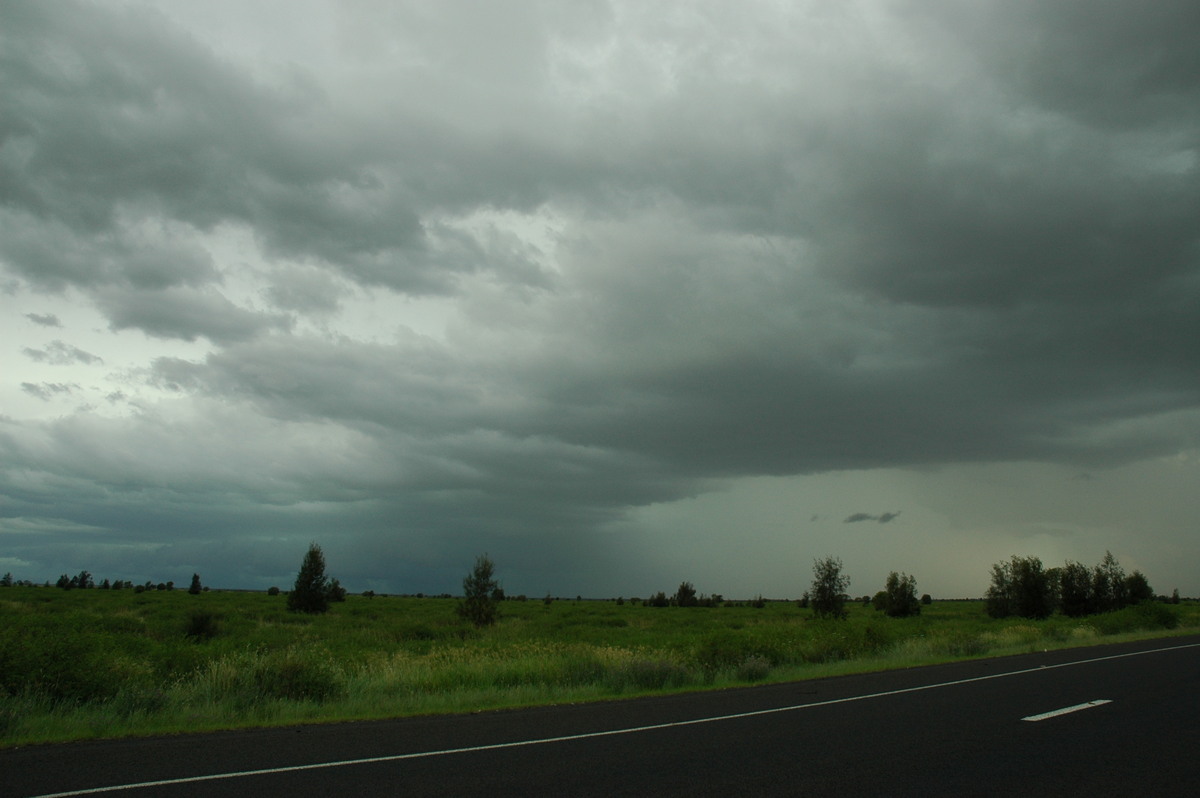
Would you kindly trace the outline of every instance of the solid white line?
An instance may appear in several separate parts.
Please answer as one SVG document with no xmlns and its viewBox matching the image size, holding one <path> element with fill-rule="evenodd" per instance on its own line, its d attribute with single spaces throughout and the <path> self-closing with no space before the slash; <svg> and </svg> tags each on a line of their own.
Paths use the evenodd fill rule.
<svg viewBox="0 0 1200 798">
<path fill-rule="evenodd" d="M 1112 655 L 932 684 L 816 702 L 687 720 L 562 736 L 402 754 L 235 772 L 221 773 L 93 788 L 39 795 L 31 798 L 62 798 L 153 787 L 338 767 L 386 762 L 547 744 L 635 733 L 746 718 L 885 697 L 965 684 L 1106 661 L 1197 647 L 1200 642 L 1143 651 Z"/>
<path fill-rule="evenodd" d="M 1111 700 L 1105 699 L 1098 699 L 1092 701 L 1022 718 L 1023 721 L 1037 722 L 1101 705 L 1111 703 Z"/>
</svg>

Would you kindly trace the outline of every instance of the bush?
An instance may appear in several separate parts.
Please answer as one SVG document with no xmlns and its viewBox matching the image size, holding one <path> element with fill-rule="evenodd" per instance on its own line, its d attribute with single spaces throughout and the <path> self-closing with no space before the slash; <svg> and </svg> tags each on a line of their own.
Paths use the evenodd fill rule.
<svg viewBox="0 0 1200 798">
<path fill-rule="evenodd" d="M 218 619 L 216 615 L 207 611 L 198 610 L 190 613 L 185 626 L 185 634 L 189 637 L 200 640 L 209 640 L 216 636 L 219 631 Z"/>
</svg>

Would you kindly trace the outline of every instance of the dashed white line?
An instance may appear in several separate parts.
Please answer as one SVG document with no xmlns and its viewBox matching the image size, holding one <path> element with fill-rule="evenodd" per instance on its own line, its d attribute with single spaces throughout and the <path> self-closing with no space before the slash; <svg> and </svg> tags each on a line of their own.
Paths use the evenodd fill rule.
<svg viewBox="0 0 1200 798">
<path fill-rule="evenodd" d="M 1022 721 L 1037 722 L 1087 709 L 1106 704 L 1111 703 L 1110 699 L 1099 699 L 1091 701 L 1022 718 Z"/>
<path fill-rule="evenodd" d="M 83 789 L 39 795 L 32 798 L 64 798 L 104 793 L 263 775 L 405 760 L 547 744 L 643 732 L 753 717 L 885 697 L 1075 666 L 1196 647 L 1200 642 L 1176 646 L 1105 656 L 945 682 L 809 703 L 679 721 L 570 735 L 430 751 L 414 752 L 367 758 L 234 772 L 229 772 Z M 1066 711 L 1073 711 L 1089 706 L 1079 705 Z"/>
</svg>

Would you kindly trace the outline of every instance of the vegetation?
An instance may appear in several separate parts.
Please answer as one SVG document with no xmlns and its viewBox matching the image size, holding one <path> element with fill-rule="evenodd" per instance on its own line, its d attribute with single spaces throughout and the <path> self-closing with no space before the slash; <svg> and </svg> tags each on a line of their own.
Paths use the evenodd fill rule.
<svg viewBox="0 0 1200 798">
<path fill-rule="evenodd" d="M 289 613 L 283 596 L 211 590 L 194 597 L 185 591 L 73 590 L 16 586 L 0 591 L 0 746 L 59 740 L 464 711 L 789 680 L 1109 641 L 1131 633 L 1159 635 L 1200 628 L 1200 604 L 1151 602 L 1081 619 L 1058 614 L 1041 621 L 987 617 L 981 601 L 933 602 L 920 615 L 892 619 L 860 603 L 844 607 L 842 616 L 817 619 L 788 601 L 728 602 L 718 607 L 656 609 L 631 601 L 503 601 L 504 615 L 482 627 L 456 614 L 456 599 L 350 595 L 323 614 Z"/>
<path fill-rule="evenodd" d="M 464 598 L 457 607 L 458 614 L 478 627 L 493 625 L 499 617 L 499 602 L 503 594 L 499 584 L 494 577 L 494 564 L 486 554 L 477 558 L 474 568 L 463 581 Z"/>
<path fill-rule="evenodd" d="M 1153 599 L 1153 592 L 1145 576 L 1137 570 L 1127 576 L 1111 552 L 1107 552 L 1101 562 L 1091 569 L 1080 563 L 1068 561 L 1062 568 L 1044 569 L 1039 558 L 1013 556 L 1009 562 L 998 563 L 992 567 L 992 581 L 986 595 L 986 608 L 989 615 L 996 618 L 1015 616 L 1034 619 L 1046 618 L 1057 610 L 1069 617 L 1081 617 L 1120 610 Z"/>
<path fill-rule="evenodd" d="M 839 558 L 827 557 L 814 561 L 812 586 L 807 596 L 814 615 L 819 618 L 846 618 L 845 605 L 849 598 L 846 592 L 850 583 L 849 577 L 842 573 L 843 564 Z"/>
<path fill-rule="evenodd" d="M 899 573 L 892 571 L 887 578 L 884 590 L 877 593 L 872 602 L 876 610 L 883 611 L 890 617 L 907 617 L 920 614 L 923 600 L 918 600 L 916 593 L 916 581 L 914 577 L 903 573 Z M 929 600 L 926 604 L 933 603 Z"/>
<path fill-rule="evenodd" d="M 328 582 L 325 573 L 325 562 L 322 550 L 318 544 L 312 542 L 305 556 L 293 587 L 287 598 L 287 607 L 290 611 L 314 614 L 321 614 L 328 611 L 330 599 L 334 595 L 340 596 L 337 600 L 344 600 L 344 593 L 336 581 Z"/>
</svg>

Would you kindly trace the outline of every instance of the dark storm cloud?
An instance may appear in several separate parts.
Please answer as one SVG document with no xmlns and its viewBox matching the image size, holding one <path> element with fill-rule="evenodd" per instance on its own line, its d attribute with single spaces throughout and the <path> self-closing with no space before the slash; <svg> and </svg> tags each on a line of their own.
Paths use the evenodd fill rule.
<svg viewBox="0 0 1200 798">
<path fill-rule="evenodd" d="M 339 18 L 353 54 L 406 52 L 403 65 L 336 78 L 318 53 L 298 66 L 243 68 L 156 12 L 90 4 L 12 2 L 0 40 L 0 264 L 39 291 L 81 290 L 115 329 L 214 345 L 194 360 L 162 356 L 144 373 L 198 416 L 184 421 L 139 405 L 133 418 L 10 425 L 3 436 L 4 484 L 29 513 L 125 529 L 129 546 L 162 540 L 150 527 L 189 517 L 188 536 L 217 545 L 226 529 L 260 527 L 265 539 L 238 549 L 248 562 L 294 530 L 303 538 L 322 525 L 361 531 L 366 552 L 402 534 L 431 573 L 455 554 L 501 540 L 518 560 L 552 548 L 564 564 L 625 510 L 699 494 L 721 479 L 899 466 L 1039 460 L 1099 467 L 1173 452 L 1200 439 L 1200 108 L 1194 3 L 903 3 L 860 10 L 839 4 L 676 8 L 664 20 L 629 8 L 557 11 L 526 4 L 500 16 L 512 36 L 496 36 L 445 11 L 356 6 Z M 445 340 L 311 334 L 365 289 L 454 299 Z M 247 232 L 264 254 L 262 310 L 234 302 L 238 266 L 194 242 L 231 229 Z M 558 227 L 536 233 L 552 250 L 470 215 L 544 212 Z M 18 475 L 18 464 L 66 484 L 70 502 Z M 34 360 L 75 362 L 65 347 L 25 349 Z M 896 516 L 855 512 L 845 522 L 893 522 Z M 159 501 L 153 520 L 137 520 L 148 491 Z M 48 400 L 55 384 L 28 383 L 30 394 Z"/>
<path fill-rule="evenodd" d="M 159 291 L 125 290 L 99 292 L 96 297 L 97 304 L 109 319 L 112 330 L 137 328 L 152 336 L 192 341 L 201 335 L 219 344 L 233 343 L 272 329 L 287 329 L 293 323 L 289 316 L 250 311 L 236 305 L 214 290 L 193 291 L 186 289 Z"/>
</svg>

